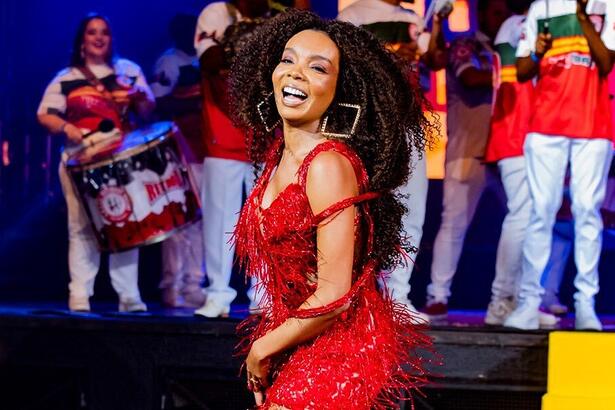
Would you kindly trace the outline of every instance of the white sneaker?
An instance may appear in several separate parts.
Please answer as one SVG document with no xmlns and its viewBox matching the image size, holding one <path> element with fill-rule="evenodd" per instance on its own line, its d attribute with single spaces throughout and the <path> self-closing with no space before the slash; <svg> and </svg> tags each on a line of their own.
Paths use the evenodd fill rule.
<svg viewBox="0 0 615 410">
<path fill-rule="evenodd" d="M 228 317 L 230 310 L 230 306 L 225 306 L 219 303 L 213 299 L 207 299 L 204 305 L 195 311 L 194 314 L 200 316 L 211 318 L 224 317 Z"/>
<path fill-rule="evenodd" d="M 560 322 L 560 318 L 550 313 L 542 311 L 539 311 L 539 327 L 542 329 L 547 329 L 554 328 Z"/>
<path fill-rule="evenodd" d="M 575 329 L 580 330 L 591 330 L 602 331 L 602 325 L 598 317 L 595 312 L 594 308 L 591 303 L 585 302 L 575 302 Z"/>
<path fill-rule="evenodd" d="M 503 326 L 525 330 L 536 330 L 540 328 L 539 315 L 539 308 L 536 304 L 523 303 L 516 308 L 504 321 Z"/>
<path fill-rule="evenodd" d="M 430 322 L 430 317 L 426 314 L 421 312 L 417 309 L 414 306 L 409 300 L 405 305 L 410 312 L 412 316 L 411 322 L 415 325 L 428 325 Z"/>
<path fill-rule="evenodd" d="M 490 302 L 484 320 L 486 325 L 496 325 L 494 326 L 502 325 L 506 319 L 511 313 L 515 308 L 515 303 L 513 300 L 506 298 L 502 299 L 495 299 Z"/>
<path fill-rule="evenodd" d="M 118 308 L 119 312 L 146 312 L 147 308 L 146 304 L 139 298 L 126 298 L 120 300 Z"/>
<path fill-rule="evenodd" d="M 90 312 L 91 308 L 90 309 L 89 297 L 85 296 L 77 296 L 70 294 L 68 304 L 69 310 L 75 312 Z"/>
</svg>

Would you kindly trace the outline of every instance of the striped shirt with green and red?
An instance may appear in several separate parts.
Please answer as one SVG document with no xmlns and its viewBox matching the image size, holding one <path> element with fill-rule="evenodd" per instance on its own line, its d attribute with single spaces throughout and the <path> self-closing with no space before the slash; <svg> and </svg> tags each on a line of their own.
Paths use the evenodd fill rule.
<svg viewBox="0 0 615 410">
<path fill-rule="evenodd" d="M 600 75 L 597 67 L 592 58 L 587 40 L 584 35 L 576 14 L 577 1 L 568 0 L 537 0 L 531 6 L 517 51 L 517 57 L 528 57 L 534 51 L 538 33 L 542 33 L 547 22 L 553 39 L 552 46 L 541 61 L 535 92 L 535 103 L 530 122 L 529 131 L 547 135 L 564 136 L 574 138 L 597 138 L 612 139 L 611 114 L 607 78 Z M 611 0 L 589 0 L 587 11 L 606 47 L 611 50 L 615 50 L 615 2 Z"/>
</svg>

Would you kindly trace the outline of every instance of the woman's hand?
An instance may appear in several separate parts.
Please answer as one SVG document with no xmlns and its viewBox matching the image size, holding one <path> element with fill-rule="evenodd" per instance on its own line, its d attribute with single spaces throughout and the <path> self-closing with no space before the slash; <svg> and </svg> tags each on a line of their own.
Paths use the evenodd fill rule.
<svg viewBox="0 0 615 410">
<path fill-rule="evenodd" d="M 76 145 L 81 143 L 83 139 L 83 132 L 77 127 L 71 123 L 67 122 L 62 126 L 62 131 L 70 142 Z"/>
<path fill-rule="evenodd" d="M 111 92 L 111 95 L 116 104 L 123 107 L 123 106 L 127 106 L 130 104 L 131 100 L 130 94 L 131 90 L 129 89 L 118 89 L 120 90 L 115 90 Z"/>
<path fill-rule="evenodd" d="M 147 92 L 141 87 L 137 85 L 131 86 L 133 87 L 123 89 L 115 90 L 111 92 L 112 97 L 117 104 L 122 106 L 126 106 L 133 102 L 137 103 L 147 98 Z"/>
<path fill-rule="evenodd" d="M 260 406 L 264 403 L 265 395 L 265 391 L 269 386 L 269 381 L 270 359 L 263 354 L 259 342 L 260 339 L 254 342 L 246 359 L 247 381 L 248 389 L 254 393 L 256 404 Z"/>
</svg>

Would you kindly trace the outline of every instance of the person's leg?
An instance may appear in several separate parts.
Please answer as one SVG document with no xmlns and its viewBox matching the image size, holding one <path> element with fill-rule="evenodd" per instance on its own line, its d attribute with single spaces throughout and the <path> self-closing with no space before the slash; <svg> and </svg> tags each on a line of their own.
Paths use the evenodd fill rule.
<svg viewBox="0 0 615 410">
<path fill-rule="evenodd" d="M 135 249 L 124 252 L 109 254 L 109 271 L 112 285 L 118 294 L 119 298 L 119 312 L 131 312 L 146 311 L 147 307 L 142 301 L 138 285 L 138 271 L 139 249 Z"/>
<path fill-rule="evenodd" d="M 202 200 L 203 212 L 203 238 L 206 273 L 209 283 L 205 290 L 206 300 L 205 305 L 194 313 L 208 317 L 215 317 L 227 314 L 230 310 L 230 305 L 236 296 L 237 292 L 229 286 L 233 266 L 234 246 L 229 242 L 241 209 L 246 162 L 209 157 L 204 159 L 203 174 Z"/>
<path fill-rule="evenodd" d="M 249 280 L 249 285 L 246 293 L 249 300 L 249 311 L 253 313 L 258 312 L 262 303 L 265 300 L 264 289 L 257 285 L 257 279 L 252 276 Z M 256 176 L 254 170 L 255 170 L 253 165 L 249 163 L 245 163 L 244 170 L 244 176 L 243 180 L 244 186 L 244 193 L 247 198 L 252 191 L 254 187 Z"/>
<path fill-rule="evenodd" d="M 443 314 L 435 314 L 428 308 L 447 304 L 451 285 L 461 253 L 466 232 L 473 217 L 480 198 L 485 186 L 486 178 L 486 170 L 484 165 L 481 165 L 477 162 L 466 179 L 460 180 L 452 176 L 448 169 L 444 180 L 442 221 L 434 243 L 433 258 L 431 269 L 431 284 L 427 287 L 428 303 L 424 311 L 434 318 Z"/>
<path fill-rule="evenodd" d="M 556 221 L 553 231 L 553 235 L 551 251 L 548 263 L 542 278 L 542 285 L 545 291 L 542 300 L 542 307 L 554 314 L 560 315 L 567 313 L 568 308 L 560 303 L 558 296 L 560 287 L 565 271 L 571 250 L 574 237 L 574 227 L 572 221 L 566 220 L 564 221 Z"/>
<path fill-rule="evenodd" d="M 530 218 L 523 247 L 522 272 L 517 307 L 505 321 L 503 326 L 525 329 L 539 329 L 539 308 L 543 290 L 541 286 L 541 278 L 547 264 L 551 247 L 552 231 L 557 211 L 561 205 L 562 199 L 564 179 L 569 156 L 570 141 L 567 137 L 547 136 L 536 133 L 529 133 L 524 144 L 526 167 L 526 174 L 532 201 L 532 206 Z"/>
<path fill-rule="evenodd" d="M 570 189 L 575 237 L 574 255 L 577 271 L 574 283 L 577 290 L 574 296 L 575 300 L 576 320 L 575 325 L 576 329 L 588 329 L 601 330 L 602 327 L 594 311 L 594 297 L 599 290 L 598 267 L 602 245 L 602 232 L 603 224 L 600 209 L 605 197 L 608 173 L 612 156 L 612 141 L 601 139 L 573 139 L 571 147 L 571 170 Z"/>
<path fill-rule="evenodd" d="M 183 279 L 183 266 L 182 249 L 186 246 L 184 236 L 184 231 L 180 231 L 166 239 L 162 244 L 162 278 L 159 287 L 162 291 L 162 300 L 164 305 L 168 307 L 184 307 L 184 302 L 181 296 L 181 290 Z"/>
<path fill-rule="evenodd" d="M 64 164 L 60 164 L 59 171 L 59 176 L 68 211 L 68 226 L 69 248 L 68 260 L 70 277 L 69 290 L 69 309 L 75 311 L 90 311 L 89 297 L 93 295 L 94 283 L 100 265 L 100 255 L 92 227 Z"/>
<path fill-rule="evenodd" d="M 402 217 L 403 230 L 409 241 L 410 245 L 418 249 L 420 245 L 423 232 L 423 225 L 425 218 L 426 205 L 428 189 L 428 181 L 426 173 L 426 160 L 424 155 L 419 159 L 417 154 L 414 154 L 413 161 L 415 166 L 410 178 L 404 186 L 398 188 L 397 193 L 405 196 L 406 205 L 409 211 Z M 385 279 L 386 287 L 394 300 L 405 305 L 415 312 L 416 310 L 409 299 L 410 287 L 410 280 L 416 258 L 419 254 L 411 254 L 404 264 L 396 267 L 386 274 Z"/>
<path fill-rule="evenodd" d="M 202 221 L 199 221 L 184 229 L 184 234 L 185 246 L 182 253 L 184 258 L 183 271 L 183 281 L 181 289 L 181 294 L 187 307 L 197 307 L 202 306 L 205 301 L 205 296 L 202 288 L 202 284 L 204 277 L 204 263 L 203 228 Z M 190 168 L 194 179 L 199 185 L 202 180 L 203 176 L 203 163 L 191 163 Z"/>
<path fill-rule="evenodd" d="M 527 225 L 530 217 L 531 199 L 527 182 L 524 156 L 502 159 L 498 164 L 502 183 L 506 194 L 508 211 L 503 222 L 496 257 L 495 277 L 492 286 L 492 295 L 485 319 L 486 324 L 500 325 L 514 308 L 514 297 L 516 293 L 516 284 L 521 274 L 522 246 Z"/>
</svg>

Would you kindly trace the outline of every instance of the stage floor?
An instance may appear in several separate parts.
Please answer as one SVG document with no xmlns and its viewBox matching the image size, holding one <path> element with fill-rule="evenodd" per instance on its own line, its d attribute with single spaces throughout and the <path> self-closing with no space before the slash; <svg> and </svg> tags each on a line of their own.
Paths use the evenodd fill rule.
<svg viewBox="0 0 615 410">
<path fill-rule="evenodd" d="M 116 319 L 133 320 L 141 322 L 156 322 L 167 323 L 179 320 L 182 324 L 192 323 L 222 322 L 237 323 L 248 316 L 248 305 L 233 305 L 229 318 L 209 319 L 193 315 L 194 309 L 180 309 L 166 308 L 154 303 L 148 303 L 149 312 L 139 313 L 118 313 L 116 304 L 106 303 L 93 303 L 91 313 L 70 312 L 65 303 L 50 302 L 46 303 L 36 302 L 38 303 L 8 303 L 0 304 L 0 318 L 9 316 L 25 318 L 59 317 L 98 320 L 111 320 Z M 435 330 L 490 331 L 488 330 L 507 331 L 517 333 L 526 333 L 522 331 L 496 326 L 488 326 L 484 324 L 485 311 L 467 310 L 453 310 L 449 312 L 448 318 L 433 321 L 428 328 Z M 565 331 L 574 330 L 574 314 L 570 313 L 561 317 L 557 326 L 527 333 L 547 333 L 554 330 L 560 330 Z M 615 332 L 615 315 L 599 315 L 605 331 Z"/>
<path fill-rule="evenodd" d="M 171 409 L 247 409 L 251 399 L 239 370 L 243 361 L 234 354 L 237 343 L 236 326 L 247 314 L 247 306 L 234 306 L 230 318 L 210 319 L 193 316 L 192 309 L 165 309 L 151 303 L 149 312 L 136 314 L 118 313 L 116 304 L 93 304 L 93 313 L 70 313 L 64 303 L 0 304 L 0 384 L 6 394 L 0 396 L 0 408 L 21 409 L 128 409 L 132 410 Z M 428 352 L 420 353 L 430 364 L 434 382 L 425 389 L 426 397 L 416 396 L 415 409 L 477 410 L 540 409 L 540 399 L 546 391 L 549 329 L 527 332 L 483 325 L 483 311 L 452 311 L 447 320 L 434 323 L 427 331 L 433 340 L 437 357 Z M 607 331 L 615 331 L 615 316 L 601 317 Z M 558 329 L 570 330 L 575 320 L 570 316 L 563 319 Z"/>
</svg>

